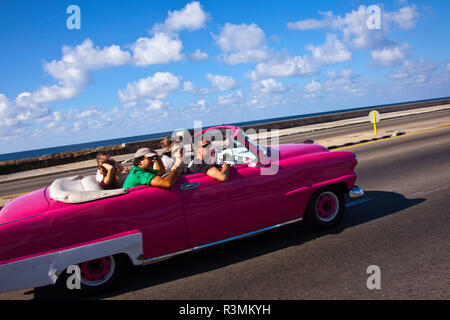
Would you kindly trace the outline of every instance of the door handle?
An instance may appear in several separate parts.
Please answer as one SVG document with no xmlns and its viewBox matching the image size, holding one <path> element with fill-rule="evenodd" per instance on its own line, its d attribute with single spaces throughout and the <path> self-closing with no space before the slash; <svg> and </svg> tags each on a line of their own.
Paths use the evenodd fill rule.
<svg viewBox="0 0 450 320">
<path fill-rule="evenodd" d="M 186 183 L 181 185 L 180 188 L 182 190 L 187 190 L 196 188 L 200 186 L 200 183 L 195 182 L 193 183 Z"/>
</svg>

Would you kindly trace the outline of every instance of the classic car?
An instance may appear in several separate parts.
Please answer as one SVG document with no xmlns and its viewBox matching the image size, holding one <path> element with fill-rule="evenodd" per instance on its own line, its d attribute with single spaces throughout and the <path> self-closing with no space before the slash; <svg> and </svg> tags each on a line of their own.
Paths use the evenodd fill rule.
<svg viewBox="0 0 450 320">
<path fill-rule="evenodd" d="M 109 288 L 116 282 L 124 265 L 142 265 L 155 262 L 181 254 L 249 236 L 304 219 L 315 227 L 331 227 L 337 224 L 343 215 L 345 207 L 344 193 L 356 198 L 363 195 L 362 188 L 355 186 L 356 174 L 354 170 L 357 163 L 356 154 L 346 151 L 329 151 L 326 147 L 309 142 L 283 145 L 260 145 L 247 136 L 241 128 L 232 126 L 218 126 L 203 130 L 195 135 L 209 136 L 213 144 L 211 158 L 218 163 L 228 162 L 232 165 L 227 182 L 220 182 L 202 173 L 181 176 L 169 190 L 144 185 L 127 189 L 102 190 L 92 177 L 73 177 L 57 179 L 48 187 L 25 194 L 9 202 L 0 212 L 0 291 L 8 291 L 49 285 L 66 280 L 69 266 L 78 266 L 80 271 L 81 292 L 96 293 Z M 226 134 L 224 139 L 217 139 L 217 133 Z"/>
</svg>

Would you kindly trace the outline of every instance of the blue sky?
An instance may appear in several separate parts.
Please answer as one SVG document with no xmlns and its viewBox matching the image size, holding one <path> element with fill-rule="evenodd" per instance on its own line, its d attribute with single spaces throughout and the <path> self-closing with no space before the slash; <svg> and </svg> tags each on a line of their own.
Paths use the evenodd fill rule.
<svg viewBox="0 0 450 320">
<path fill-rule="evenodd" d="M 206 125 L 236 122 L 448 96 L 450 92 L 450 40 L 448 42 L 450 1 L 415 1 L 397 0 L 381 2 L 351 1 L 164 1 L 14 1 L 2 0 L 0 6 L 0 153 L 4 153 L 146 134 L 194 126 L 194 120 L 201 120 Z M 72 16 L 65 11 L 71 4 L 80 7 L 80 29 L 68 29 L 66 22 Z M 380 27 L 368 28 L 367 20 L 373 21 L 373 11 L 367 10 L 372 4 L 379 8 Z"/>
</svg>

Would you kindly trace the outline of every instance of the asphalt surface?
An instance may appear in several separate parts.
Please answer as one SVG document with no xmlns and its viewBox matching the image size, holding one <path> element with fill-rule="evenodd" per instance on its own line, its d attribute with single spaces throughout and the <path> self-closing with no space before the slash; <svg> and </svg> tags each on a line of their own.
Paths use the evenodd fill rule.
<svg viewBox="0 0 450 320">
<path fill-rule="evenodd" d="M 358 154 L 357 182 L 365 191 L 366 195 L 360 200 L 349 199 L 344 217 L 338 226 L 328 231 L 314 231 L 302 222 L 296 223 L 249 238 L 235 241 L 146 266 L 136 267 L 123 279 L 123 283 L 116 289 L 95 299 L 143 299 L 148 300 L 177 299 L 346 299 L 450 299 L 450 218 L 450 126 L 432 130 L 345 148 Z M 63 297 L 50 287 L 0 293 L 0 299 L 54 299 Z M 381 277 L 381 289 L 368 289 L 366 283 L 371 274 L 367 273 L 367 268 L 372 265 L 379 266 Z"/>
</svg>

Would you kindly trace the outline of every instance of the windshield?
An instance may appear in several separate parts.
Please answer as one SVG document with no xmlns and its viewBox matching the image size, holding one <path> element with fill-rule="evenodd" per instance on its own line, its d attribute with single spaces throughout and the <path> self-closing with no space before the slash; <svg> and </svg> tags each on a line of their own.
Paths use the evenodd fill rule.
<svg viewBox="0 0 450 320">
<path fill-rule="evenodd" d="M 255 162 L 258 161 L 258 152 L 260 157 L 266 157 L 267 153 L 266 149 L 261 146 L 243 132 L 243 130 L 237 127 L 216 127 L 204 131 L 203 134 L 204 139 L 211 141 L 215 151 L 215 163 L 222 164 L 226 162 L 231 163 L 235 165 Z"/>
</svg>

